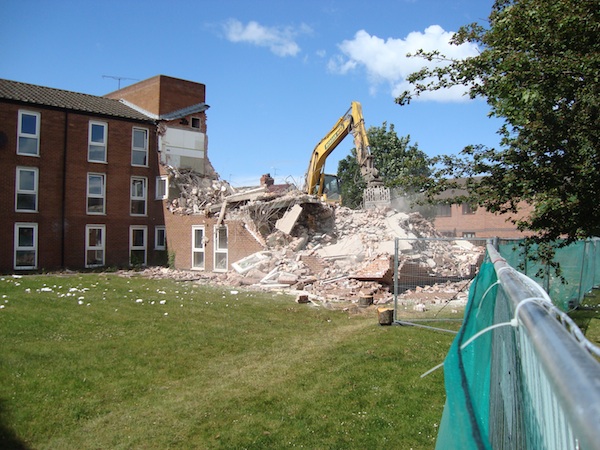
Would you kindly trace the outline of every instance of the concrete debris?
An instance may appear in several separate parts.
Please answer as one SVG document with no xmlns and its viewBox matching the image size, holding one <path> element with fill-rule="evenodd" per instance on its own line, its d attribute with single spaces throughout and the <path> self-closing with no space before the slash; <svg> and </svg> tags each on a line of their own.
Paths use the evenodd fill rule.
<svg viewBox="0 0 600 450">
<path fill-rule="evenodd" d="M 298 294 L 296 297 L 296 302 L 302 304 L 310 303 L 310 300 L 308 295 L 306 294 Z"/>
<path fill-rule="evenodd" d="M 198 214 L 213 206 L 221 204 L 224 198 L 235 193 L 234 189 L 225 181 L 217 179 L 215 174 L 206 176 L 189 169 L 179 169 L 169 166 L 165 166 L 169 174 L 170 186 L 177 190 L 179 196 L 169 201 L 167 207 L 172 213 L 185 214 Z"/>
<path fill-rule="evenodd" d="M 241 220 L 266 249 L 231 264 L 234 270 L 224 274 L 195 273 L 196 279 L 231 286 L 252 286 L 258 289 L 283 289 L 298 295 L 298 302 L 312 301 L 326 305 L 332 302 L 359 302 L 360 298 L 371 297 L 375 306 L 393 302 L 394 249 L 398 237 L 399 298 L 402 305 L 413 303 L 418 311 L 428 303 L 442 302 L 464 297 L 459 289 L 474 276 L 483 257 L 484 249 L 463 240 L 442 239 L 432 223 L 418 213 L 406 213 L 387 208 L 357 210 L 326 204 L 298 190 L 292 185 L 275 185 L 270 175 L 263 175 L 260 187 L 235 189 L 226 182 L 192 173 L 172 170 L 172 179 L 181 194 L 167 206 L 172 213 L 185 214 L 219 214 L 219 221 Z"/>
<path fill-rule="evenodd" d="M 292 289 L 306 292 L 323 302 L 350 302 L 357 303 L 366 295 L 372 296 L 374 305 L 388 304 L 393 301 L 394 251 L 394 240 L 399 237 L 399 299 L 402 304 L 409 302 L 412 295 L 417 304 L 436 303 L 451 300 L 463 301 L 466 297 L 458 291 L 474 276 L 483 256 L 483 249 L 465 241 L 444 240 L 431 223 L 417 213 L 406 214 L 392 210 L 363 210 L 357 211 L 342 207 L 333 208 L 320 204 L 303 210 L 295 219 L 295 225 L 290 236 L 283 237 L 281 231 L 276 230 L 265 239 L 270 245 L 271 259 L 264 262 L 262 270 L 269 275 L 273 271 L 282 274 L 261 279 L 261 287 L 288 285 Z M 234 283 L 240 280 L 237 273 L 229 280 Z"/>
<path fill-rule="evenodd" d="M 259 252 L 233 264 L 236 271 L 229 273 L 223 281 L 232 285 L 251 285 L 260 289 L 282 289 L 307 295 L 312 301 L 327 305 L 334 303 L 359 303 L 366 297 L 372 298 L 374 306 L 393 303 L 394 267 L 394 239 L 399 237 L 399 300 L 401 305 L 414 304 L 442 303 L 450 300 L 463 301 L 467 298 L 460 291 L 475 273 L 483 255 L 483 249 L 463 241 L 442 240 L 431 223 L 417 213 L 407 214 L 389 210 L 365 210 L 357 211 L 342 207 L 333 208 L 323 204 L 310 204 L 296 210 L 293 221 L 295 225 L 285 233 L 276 227 L 264 238 L 269 250 Z"/>
<path fill-rule="evenodd" d="M 276 228 L 284 233 L 289 235 L 296 223 L 302 211 L 302 207 L 296 203 L 292 208 L 285 213 L 281 219 L 277 220 L 276 224 Z"/>
<path fill-rule="evenodd" d="M 393 322 L 393 309 L 389 308 L 381 308 L 381 307 L 377 309 L 378 316 L 378 320 L 380 325 L 391 325 Z"/>
</svg>

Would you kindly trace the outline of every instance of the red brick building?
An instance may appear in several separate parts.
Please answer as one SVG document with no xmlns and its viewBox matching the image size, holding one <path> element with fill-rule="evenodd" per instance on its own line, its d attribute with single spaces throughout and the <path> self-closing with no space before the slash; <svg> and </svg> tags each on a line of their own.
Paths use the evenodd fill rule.
<svg viewBox="0 0 600 450">
<path fill-rule="evenodd" d="M 451 237 L 482 238 L 500 237 L 501 238 L 522 238 L 526 236 L 524 233 L 519 231 L 513 223 L 509 221 L 509 216 L 494 214 L 486 211 L 482 208 L 472 209 L 468 204 L 460 204 L 458 205 L 444 205 L 438 207 L 436 216 L 433 221 L 436 230 L 445 235 Z"/>
<path fill-rule="evenodd" d="M 160 75 L 101 97 L 0 79 L 0 158 L 5 172 L 1 179 L 0 202 L 3 212 L 0 222 L 0 272 L 156 264 L 166 264 L 170 255 L 178 267 L 208 270 L 228 270 L 230 257 L 241 257 L 261 247 L 246 229 L 224 222 L 215 231 L 213 219 L 200 216 L 174 216 L 165 209 L 165 198 L 178 194 L 171 189 L 165 165 L 191 169 L 202 174 L 211 169 L 207 157 L 205 85 Z M 230 235 L 239 243 L 237 250 L 229 250 Z"/>
<path fill-rule="evenodd" d="M 525 218 L 531 211 L 531 206 L 522 204 L 517 214 L 495 214 L 487 211 L 482 207 L 474 208 L 464 202 L 463 204 L 438 204 L 433 222 L 436 230 L 445 235 L 451 237 L 482 238 L 498 237 L 503 238 L 523 238 L 527 235 L 518 230 L 516 226 L 511 220 Z M 441 198 L 450 198 L 460 195 L 468 195 L 466 190 L 451 190 L 441 196 Z"/>
</svg>

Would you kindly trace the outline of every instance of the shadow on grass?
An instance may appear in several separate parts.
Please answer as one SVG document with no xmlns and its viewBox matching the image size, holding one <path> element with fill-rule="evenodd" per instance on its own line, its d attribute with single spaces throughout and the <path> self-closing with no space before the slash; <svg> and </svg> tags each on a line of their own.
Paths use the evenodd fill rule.
<svg viewBox="0 0 600 450">
<path fill-rule="evenodd" d="M 5 413 L 5 409 L 4 402 L 0 399 L 0 449 L 7 450 L 28 450 L 29 448 L 26 444 L 19 439 L 12 429 L 7 426 L 4 421 Z"/>
</svg>

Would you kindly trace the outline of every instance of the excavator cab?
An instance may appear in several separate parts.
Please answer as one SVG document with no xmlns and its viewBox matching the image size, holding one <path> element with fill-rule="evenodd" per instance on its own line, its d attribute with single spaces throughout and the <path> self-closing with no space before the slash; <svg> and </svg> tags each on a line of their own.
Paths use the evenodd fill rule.
<svg viewBox="0 0 600 450">
<path fill-rule="evenodd" d="M 336 175 L 326 174 L 322 174 L 320 179 L 323 187 L 321 191 L 321 186 L 317 186 L 318 192 L 323 192 L 322 195 L 326 201 L 340 203 L 341 197 L 341 188 L 339 180 Z"/>
</svg>

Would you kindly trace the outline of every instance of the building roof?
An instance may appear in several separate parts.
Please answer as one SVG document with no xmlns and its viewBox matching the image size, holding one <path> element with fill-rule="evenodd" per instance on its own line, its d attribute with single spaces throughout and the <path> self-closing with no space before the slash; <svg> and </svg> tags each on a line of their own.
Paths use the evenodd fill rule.
<svg viewBox="0 0 600 450">
<path fill-rule="evenodd" d="M 163 120 L 170 121 L 182 118 L 192 114 L 198 113 L 207 110 L 210 106 L 203 102 L 183 108 L 179 110 L 160 115 L 150 112 L 124 99 L 121 99 L 120 102 L 141 113 L 153 119 L 158 120 Z"/>
<path fill-rule="evenodd" d="M 135 109 L 128 106 L 118 100 L 86 94 L 79 93 L 8 80 L 0 79 L 0 99 L 4 99 L 27 104 L 65 109 L 86 113 L 102 115 L 134 120 L 147 121 L 152 121 L 152 118 Z"/>
</svg>

